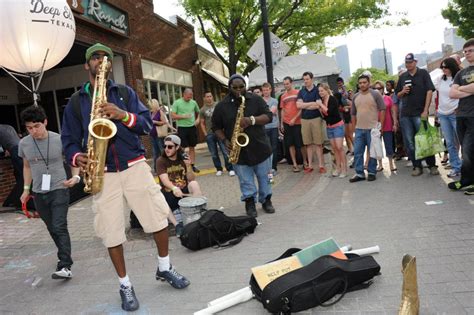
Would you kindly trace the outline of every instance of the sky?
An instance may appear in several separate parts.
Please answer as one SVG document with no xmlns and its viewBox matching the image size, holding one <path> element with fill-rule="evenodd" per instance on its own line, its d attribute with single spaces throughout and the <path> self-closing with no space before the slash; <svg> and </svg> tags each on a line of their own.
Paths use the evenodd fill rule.
<svg viewBox="0 0 474 315">
<path fill-rule="evenodd" d="M 326 45 L 328 49 L 328 55 L 332 55 L 332 49 L 340 45 L 348 45 L 351 72 L 361 67 L 370 67 L 370 54 L 373 49 L 382 48 L 382 40 L 384 40 L 386 50 L 392 53 L 392 60 L 394 72 L 404 61 L 404 57 L 408 52 L 419 53 L 425 51 L 429 53 L 441 50 L 441 45 L 444 41 L 443 30 L 453 26 L 441 16 L 441 10 L 447 6 L 448 0 L 390 0 L 389 9 L 391 13 L 406 11 L 406 17 L 410 22 L 409 26 L 373 28 L 352 31 L 348 35 L 326 38 Z M 165 18 L 174 15 L 178 15 L 186 19 L 184 11 L 179 5 L 177 0 L 154 0 L 155 12 Z M 212 51 L 208 42 L 197 34 L 199 26 L 195 25 L 197 43 Z"/>
</svg>

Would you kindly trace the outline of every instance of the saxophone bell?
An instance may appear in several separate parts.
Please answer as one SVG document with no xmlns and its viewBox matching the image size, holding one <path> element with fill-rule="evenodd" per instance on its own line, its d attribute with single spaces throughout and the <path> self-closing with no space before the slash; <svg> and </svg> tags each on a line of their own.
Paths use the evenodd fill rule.
<svg viewBox="0 0 474 315">
<path fill-rule="evenodd" d="M 242 132 L 238 134 L 236 140 L 236 144 L 241 147 L 243 147 L 247 146 L 249 142 L 249 138 L 247 134 Z"/>
</svg>

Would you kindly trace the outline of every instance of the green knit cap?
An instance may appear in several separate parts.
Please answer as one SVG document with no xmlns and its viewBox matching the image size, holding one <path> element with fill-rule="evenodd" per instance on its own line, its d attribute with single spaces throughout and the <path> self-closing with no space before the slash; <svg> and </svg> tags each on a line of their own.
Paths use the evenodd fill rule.
<svg viewBox="0 0 474 315">
<path fill-rule="evenodd" d="M 95 52 L 102 51 L 108 54 L 109 56 L 109 60 L 112 61 L 113 59 L 113 54 L 112 50 L 108 47 L 100 43 L 97 43 L 87 49 L 85 54 L 86 62 L 88 61 Z"/>
</svg>

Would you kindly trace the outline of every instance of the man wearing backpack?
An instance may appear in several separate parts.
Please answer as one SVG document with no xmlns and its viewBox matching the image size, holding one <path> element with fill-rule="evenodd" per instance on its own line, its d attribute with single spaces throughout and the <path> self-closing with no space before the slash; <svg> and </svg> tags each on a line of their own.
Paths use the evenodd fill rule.
<svg viewBox="0 0 474 315">
<path fill-rule="evenodd" d="M 126 271 L 122 244 L 126 242 L 124 212 L 125 201 L 133 209 L 145 232 L 152 233 L 158 250 L 158 268 L 155 276 L 157 280 L 167 280 L 174 288 L 183 289 L 191 283 L 171 266 L 168 254 L 168 221 L 169 208 L 160 190 L 160 186 L 156 184 L 144 155 L 145 151 L 139 137 L 150 132 L 152 125 L 150 112 L 140 101 L 136 93 L 129 87 L 116 84 L 111 80 L 107 80 L 107 102 L 99 105 L 102 115 L 109 118 L 117 127 L 117 134 L 109 140 L 106 158 L 106 169 L 102 190 L 93 196 L 94 226 L 96 232 L 106 246 L 120 281 L 120 294 L 122 301 L 122 310 L 133 311 L 140 307 L 132 285 Z M 61 137 L 67 160 L 73 166 L 85 168 L 88 158 L 85 145 L 89 136 L 88 127 L 90 119 L 92 94 L 94 90 L 96 75 L 105 55 L 111 64 L 113 60 L 113 51 L 108 47 L 98 43 L 87 49 L 85 56 L 85 68 L 89 74 L 89 81 L 82 86 L 80 91 L 72 96 L 64 111 Z M 126 95 L 122 94 L 125 89 Z"/>
</svg>

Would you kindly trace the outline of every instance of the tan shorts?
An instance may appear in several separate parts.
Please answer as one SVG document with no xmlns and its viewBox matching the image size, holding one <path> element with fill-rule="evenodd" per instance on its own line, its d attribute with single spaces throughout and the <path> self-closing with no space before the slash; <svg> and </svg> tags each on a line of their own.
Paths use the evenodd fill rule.
<svg viewBox="0 0 474 315">
<path fill-rule="evenodd" d="M 325 134 L 326 130 L 324 121 L 319 117 L 311 119 L 301 119 L 301 128 L 303 143 L 305 145 L 315 144 L 320 145 L 324 144 Z"/>
<path fill-rule="evenodd" d="M 126 242 L 125 227 L 125 210 L 132 209 L 146 233 L 150 233 L 160 231 L 168 226 L 167 218 L 170 210 L 163 195 L 160 190 L 160 186 L 156 183 L 152 175 L 151 170 L 147 163 L 144 161 L 136 164 L 124 171 L 118 172 L 105 173 L 103 188 L 101 192 L 93 196 L 93 203 L 92 208 L 95 215 L 94 222 L 94 228 L 97 236 L 101 238 L 105 247 L 114 247 Z"/>
</svg>

